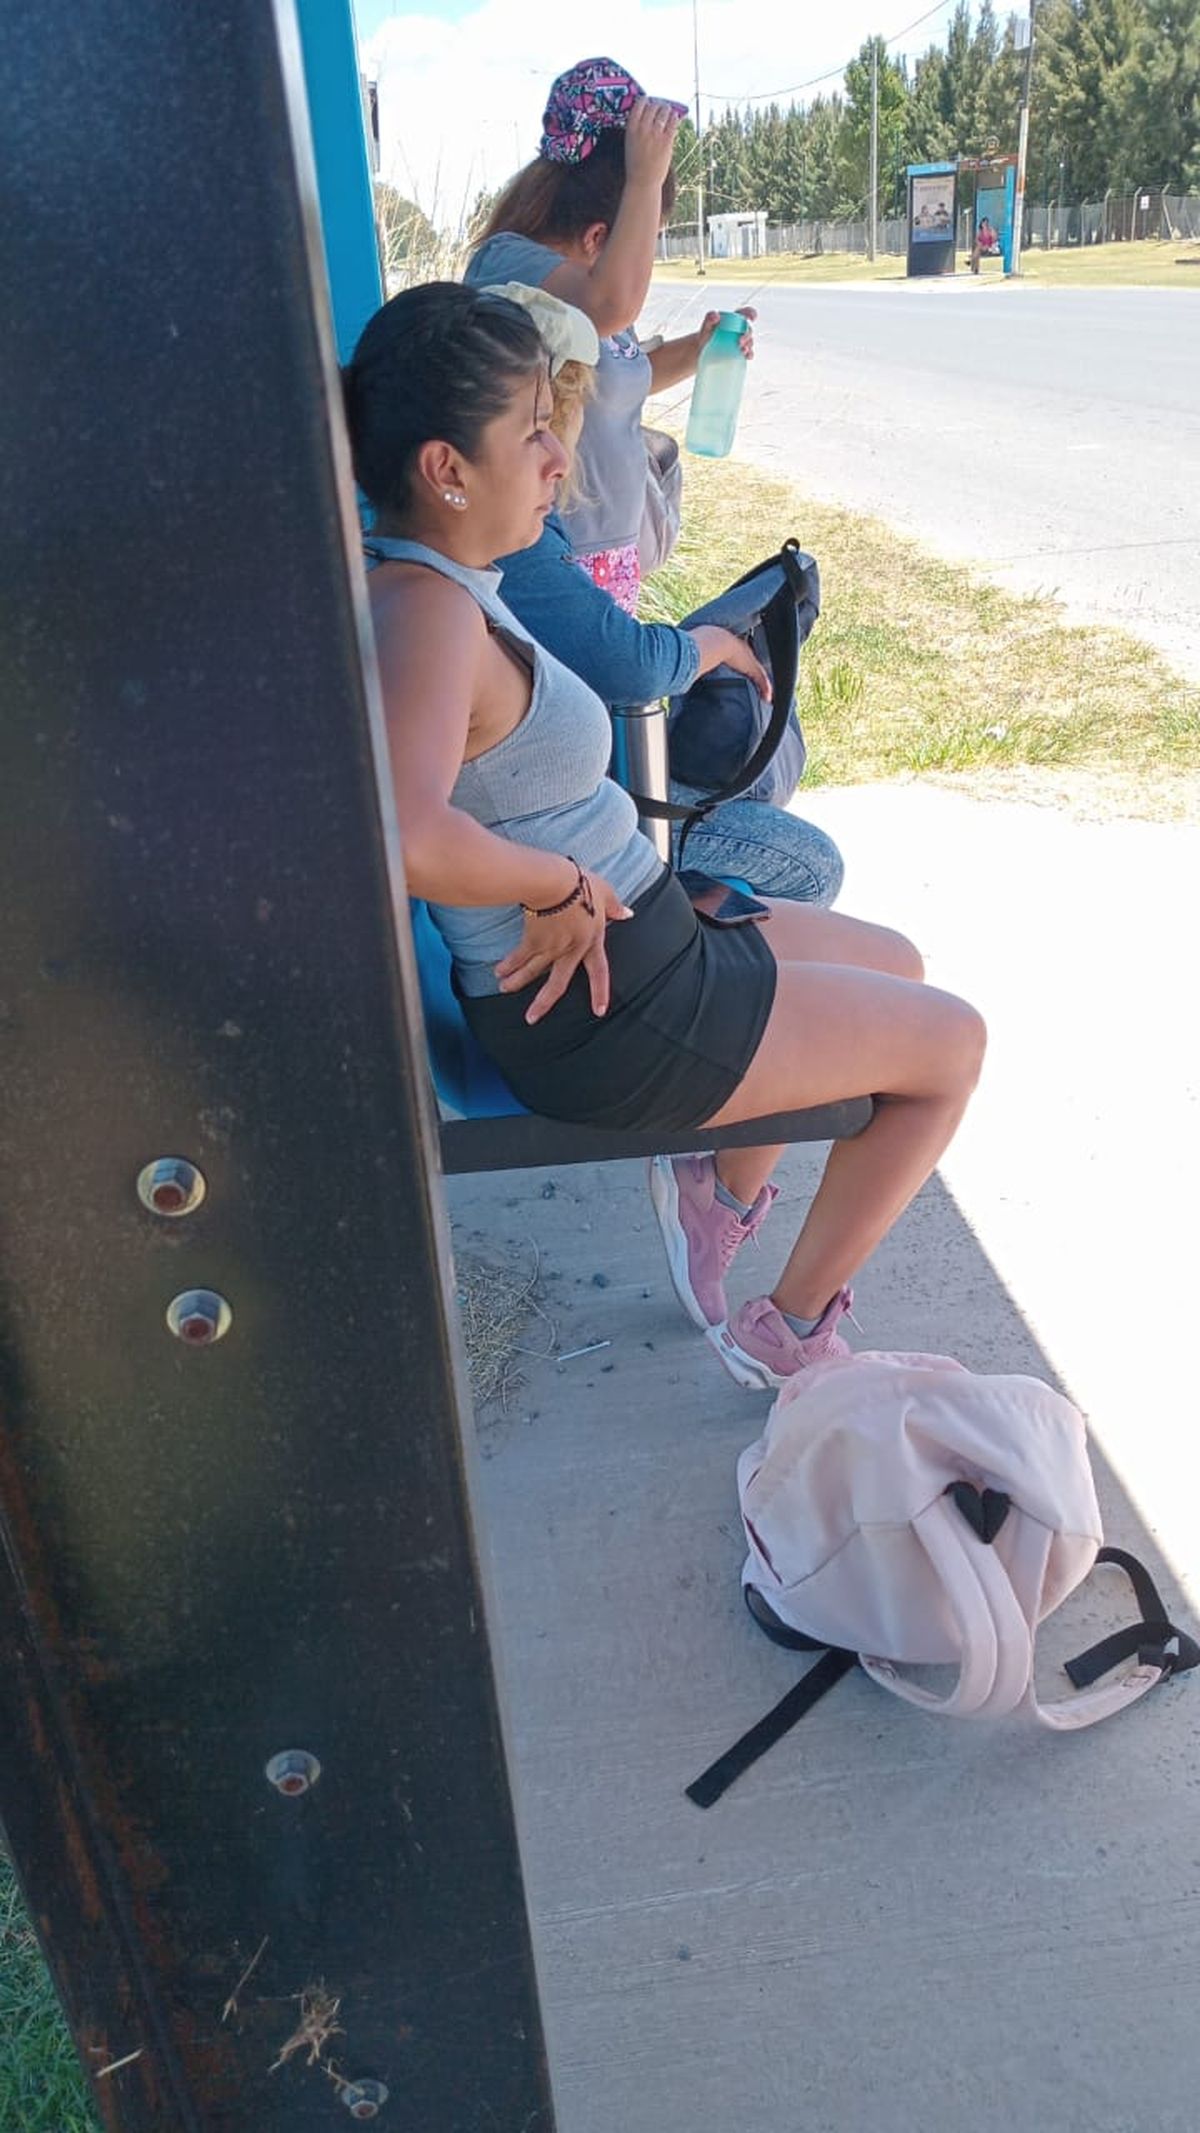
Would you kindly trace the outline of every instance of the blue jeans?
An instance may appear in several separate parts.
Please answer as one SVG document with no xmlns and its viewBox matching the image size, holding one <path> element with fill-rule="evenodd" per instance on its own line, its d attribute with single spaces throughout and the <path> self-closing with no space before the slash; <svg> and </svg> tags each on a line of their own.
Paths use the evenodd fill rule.
<svg viewBox="0 0 1200 2133">
<path fill-rule="evenodd" d="M 744 798 L 727 801 L 689 831 L 682 864 L 711 875 L 741 879 L 762 895 L 805 902 L 827 908 L 833 904 L 843 883 L 844 865 L 838 848 L 823 830 L 767 802 Z M 696 797 L 688 788 L 671 784 L 671 800 L 685 804 Z M 678 830 L 674 831 L 674 850 L 678 858 Z"/>
</svg>

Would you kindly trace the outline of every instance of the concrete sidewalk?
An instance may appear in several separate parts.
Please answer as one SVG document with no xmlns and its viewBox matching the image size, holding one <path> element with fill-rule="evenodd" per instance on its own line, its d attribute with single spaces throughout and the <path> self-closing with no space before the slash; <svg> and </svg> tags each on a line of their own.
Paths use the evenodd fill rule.
<svg viewBox="0 0 1200 2133">
<path fill-rule="evenodd" d="M 853 1677 L 706 1816 L 684 1799 L 683 1786 L 796 1679 L 798 1663 L 755 1634 L 741 1607 L 734 1461 L 769 1405 L 731 1385 L 670 1294 L 639 1167 L 617 1165 L 451 1182 L 458 1244 L 526 1258 L 535 1239 L 560 1351 L 611 1343 L 571 1362 L 524 1361 L 525 1388 L 480 1419 L 480 1491 L 492 1566 L 560 2133 L 1013 2133 L 1196 2133 L 1200 2051 L 1191 2009 L 1200 1961 L 1200 1688 L 1194 1675 L 1101 1730 L 1072 1741 L 924 1718 Z M 994 1036 L 986 1083 L 952 1157 L 856 1285 L 866 1345 L 944 1348 L 980 1369 L 1028 1369 L 1063 1383 L 1088 1411 L 1109 1537 L 1148 1556 L 1176 1604 L 1198 1569 L 1195 1390 L 1184 1347 L 1195 1285 L 1188 1223 L 1198 1186 L 1193 920 L 1200 833 L 1135 824 L 1076 825 L 1030 806 L 985 804 L 916 786 L 805 796 L 849 859 L 844 907 L 905 926 L 928 953 L 931 979 L 965 990 L 987 1011 Z M 1044 1686 L 1055 1693 L 1055 1661 L 1128 1613 L 1128 1591 L 1101 1575 L 1046 1636 Z M 761 1259 L 736 1269 L 736 1296 L 768 1286 L 817 1172 L 818 1154 L 793 1152 Z"/>
</svg>

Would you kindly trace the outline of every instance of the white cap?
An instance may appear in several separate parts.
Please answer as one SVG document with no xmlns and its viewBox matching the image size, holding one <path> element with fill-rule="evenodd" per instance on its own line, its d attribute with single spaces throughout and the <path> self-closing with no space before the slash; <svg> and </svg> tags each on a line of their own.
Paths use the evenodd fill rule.
<svg viewBox="0 0 1200 2133">
<path fill-rule="evenodd" d="M 580 309 L 564 302 L 540 287 L 511 282 L 501 285 L 489 285 L 486 293 L 507 298 L 521 306 L 529 313 L 548 352 L 550 374 L 553 379 L 568 360 L 596 366 L 599 355 L 599 339 L 594 325 Z"/>
</svg>

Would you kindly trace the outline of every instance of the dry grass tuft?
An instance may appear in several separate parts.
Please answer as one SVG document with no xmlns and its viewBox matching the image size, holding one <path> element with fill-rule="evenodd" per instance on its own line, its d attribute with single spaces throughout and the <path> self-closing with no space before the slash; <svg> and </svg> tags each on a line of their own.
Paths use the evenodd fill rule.
<svg viewBox="0 0 1200 2133">
<path fill-rule="evenodd" d="M 300 2017 L 294 2030 L 281 2048 L 269 2070 L 272 2074 L 301 2052 L 308 2053 L 304 2063 L 309 2066 L 324 2065 L 323 2053 L 333 2036 L 345 2034 L 337 2020 L 340 2009 L 340 1999 L 329 1993 L 321 1983 L 307 1986 L 299 1995 Z"/>
<path fill-rule="evenodd" d="M 552 1355 L 557 1337 L 556 1328 L 538 1300 L 540 1265 L 536 1246 L 530 1243 L 531 1265 L 525 1272 L 493 1264 L 475 1255 L 455 1252 L 459 1304 L 471 1392 L 477 1411 L 497 1396 L 506 1412 L 509 1399 L 523 1381 L 517 1359 L 522 1354 L 543 1358 Z M 522 1345 L 522 1337 L 531 1318 L 539 1318 L 545 1335 L 538 1346 Z"/>
</svg>

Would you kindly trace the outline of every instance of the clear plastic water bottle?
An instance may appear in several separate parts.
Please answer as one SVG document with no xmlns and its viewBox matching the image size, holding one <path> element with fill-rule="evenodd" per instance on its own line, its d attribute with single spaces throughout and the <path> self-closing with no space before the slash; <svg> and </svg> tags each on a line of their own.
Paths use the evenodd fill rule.
<svg viewBox="0 0 1200 2133">
<path fill-rule="evenodd" d="M 733 444 L 747 366 L 739 344 L 750 323 L 740 313 L 721 311 L 716 328 L 700 358 L 694 385 L 685 441 L 687 449 L 698 456 L 726 457 Z"/>
</svg>

